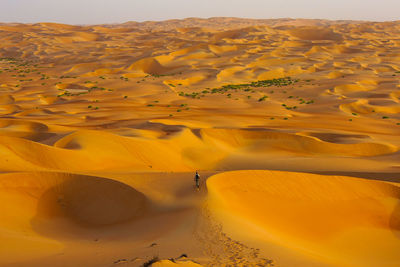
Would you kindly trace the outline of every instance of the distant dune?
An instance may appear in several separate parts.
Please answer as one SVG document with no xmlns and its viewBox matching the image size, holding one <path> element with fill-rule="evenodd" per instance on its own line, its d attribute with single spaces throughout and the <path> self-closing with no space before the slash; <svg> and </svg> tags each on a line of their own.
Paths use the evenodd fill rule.
<svg viewBox="0 0 400 267">
<path fill-rule="evenodd" d="M 132 27 L 144 29 L 148 29 L 171 30 L 177 28 L 201 27 L 221 30 L 223 29 L 242 28 L 256 26 L 268 26 L 272 27 L 289 26 L 327 26 L 339 24 L 348 24 L 361 23 L 365 21 L 339 20 L 309 19 L 294 19 L 290 18 L 276 19 L 252 19 L 228 17 L 215 17 L 211 18 L 195 18 L 177 19 L 162 21 L 150 21 L 140 22 L 130 21 L 125 23 L 113 25 L 105 25 L 109 27 Z"/>
</svg>

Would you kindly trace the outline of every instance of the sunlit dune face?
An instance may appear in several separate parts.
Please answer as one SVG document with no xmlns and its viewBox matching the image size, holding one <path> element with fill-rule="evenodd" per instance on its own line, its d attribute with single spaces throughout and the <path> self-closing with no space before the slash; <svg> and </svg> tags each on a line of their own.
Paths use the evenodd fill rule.
<svg viewBox="0 0 400 267">
<path fill-rule="evenodd" d="M 351 260 L 356 266 L 372 266 L 377 263 L 385 265 L 397 260 L 397 251 L 399 247 L 400 219 L 399 205 L 400 191 L 398 187 L 381 182 L 369 181 L 347 177 L 323 176 L 295 173 L 263 171 L 238 171 L 219 174 L 209 179 L 207 183 L 209 194 L 209 204 L 217 215 L 229 225 L 233 222 L 247 224 L 249 235 L 254 231 L 257 239 L 270 240 L 274 243 L 293 247 L 321 257 L 326 261 L 341 265 Z M 359 245 L 353 246 L 359 242 L 370 242 L 375 240 L 367 246 Z"/>
</svg>

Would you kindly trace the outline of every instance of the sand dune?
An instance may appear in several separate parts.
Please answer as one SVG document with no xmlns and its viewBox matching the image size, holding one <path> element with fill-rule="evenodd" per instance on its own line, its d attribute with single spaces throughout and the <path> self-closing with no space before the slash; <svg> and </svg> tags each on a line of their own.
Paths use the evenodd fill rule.
<svg viewBox="0 0 400 267">
<path fill-rule="evenodd" d="M 2 105 L 6 104 L 10 104 L 14 103 L 14 98 L 10 95 L 2 95 L 0 98 L 0 102 Z"/>
<path fill-rule="evenodd" d="M 97 132 L 83 131 L 69 135 L 60 139 L 52 146 L 48 146 L 40 144 L 27 140 L 20 139 L 13 137 L 3 136 L 0 142 L 3 159 L 0 164 L 0 170 L 12 170 L 17 171 L 22 169 L 29 170 L 44 170 L 42 169 L 77 171 L 103 169 L 128 169 L 132 168 L 143 171 L 164 170 L 185 171 L 192 169 L 180 160 L 180 149 L 177 145 L 175 150 L 171 150 L 171 145 L 165 144 L 173 142 L 163 141 L 155 142 L 151 140 L 126 138 L 110 134 Z M 154 153 L 159 154 L 162 158 L 154 158 Z M 92 157 L 91 154 L 96 154 L 96 157 Z"/>
<path fill-rule="evenodd" d="M 399 189 L 400 107 L 399 22 L 374 22 L 289 19 L 256 20 L 232 18 L 188 19 L 183 20 L 82 26 L 51 23 L 23 24 L 0 24 L 0 198 L 0 265 L 9 267 L 62 266 L 139 266 L 159 258 L 152 266 L 318 266 L 399 266 Z M 195 191 L 193 177 L 195 170 L 199 170 L 202 179 L 200 191 Z"/>
<path fill-rule="evenodd" d="M 160 64 L 156 59 L 152 58 L 145 58 L 147 59 L 142 59 L 134 63 L 130 66 L 129 66 L 128 70 L 132 70 L 143 71 L 144 73 L 151 74 L 155 74 L 157 75 L 164 74 L 171 71 L 171 69 L 165 67 Z"/>
<path fill-rule="evenodd" d="M 146 199 L 144 195 L 125 185 L 112 180 L 79 175 L 62 174 L 52 173 L 24 173 L 18 174 L 2 175 L 2 189 L 4 196 L 8 194 L 19 202 L 24 201 L 28 197 L 33 201 L 37 201 L 37 207 L 30 210 L 23 206 L 17 206 L 9 210 L 15 212 L 19 209 L 21 214 L 18 218 L 25 221 L 20 223 L 29 224 L 29 220 L 32 219 L 32 226 L 39 225 L 46 222 L 51 224 L 54 218 L 64 218 L 69 221 L 89 227 L 119 223 L 133 219 L 143 214 L 146 209 Z M 2 224 L 7 224 L 7 227 L 15 227 L 16 225 L 3 219 Z M 3 218 L 9 218 L 6 214 L 2 213 Z M 29 207 L 36 207 L 31 203 Z M 80 204 L 85 202 L 85 206 Z M 25 195 L 29 192 L 30 196 Z"/>
<path fill-rule="evenodd" d="M 6 171 L 18 171 L 23 165 L 25 170 L 47 170 L 80 171 L 129 169 L 133 168 L 138 171 L 185 171 L 194 170 L 196 166 L 206 169 L 215 168 L 220 162 L 233 156 L 246 154 L 269 157 L 275 154 L 288 155 L 298 155 L 311 157 L 322 156 L 368 157 L 394 154 L 399 149 L 395 146 L 387 143 L 362 142 L 347 144 L 322 141 L 316 137 L 276 132 L 235 130 L 227 129 L 201 129 L 200 134 L 201 139 L 189 131 L 179 132 L 168 138 L 158 137 L 151 132 L 128 138 L 108 133 L 95 131 L 79 131 L 65 136 L 56 141 L 53 146 L 39 144 L 30 140 L 36 141 L 45 139 L 52 135 L 45 125 L 32 123 L 19 125 L 10 120 L 2 129 L 3 137 L 1 141 L 2 153 L 4 157 L 0 164 L 0 170 Z M 235 168 L 229 164 L 224 168 Z M 212 153 L 204 159 L 206 153 Z M 20 139 L 15 137 L 22 137 L 29 140 Z"/>
<path fill-rule="evenodd" d="M 230 130 L 226 129 L 203 129 L 201 132 L 202 136 L 206 141 L 215 143 L 216 147 L 220 144 L 234 148 L 238 148 L 254 152 L 261 153 L 267 150 L 272 150 L 285 151 L 293 153 L 306 154 L 326 154 L 348 156 L 375 156 L 394 153 L 398 151 L 397 147 L 389 145 L 372 143 L 346 144 L 340 144 L 325 142 L 316 138 L 292 134 L 272 132 L 258 131 Z"/>
<path fill-rule="evenodd" d="M 294 37 L 298 38 L 302 40 L 331 40 L 338 41 L 342 39 L 341 35 L 336 33 L 330 29 L 313 27 L 300 27 L 293 29 L 289 30 L 289 34 Z"/>
<path fill-rule="evenodd" d="M 291 18 L 283 19 L 248 19 L 224 17 L 216 17 L 214 18 L 205 19 L 199 18 L 189 18 L 181 20 L 171 20 L 160 22 L 156 22 L 152 21 L 139 23 L 140 22 L 129 22 L 119 25 L 103 25 L 107 27 L 119 27 L 121 26 L 131 28 L 136 28 L 149 29 L 158 28 L 164 30 L 172 30 L 178 28 L 192 28 L 199 25 L 206 28 L 220 29 L 229 28 L 240 28 L 263 25 L 276 27 L 293 26 L 323 26 L 339 24 L 355 23 L 359 23 L 359 21 L 333 21 L 317 19 L 289 19 Z"/>
<path fill-rule="evenodd" d="M 201 266 L 199 264 L 188 261 L 174 262 L 169 261 L 165 260 L 162 260 L 162 261 L 154 263 L 153 266 L 157 267 L 171 267 L 176 266 L 189 267 L 194 266 L 192 267 Z"/>
<path fill-rule="evenodd" d="M 14 262 L 21 249 L 23 249 L 25 260 L 43 257 L 62 251 L 64 245 L 47 236 L 60 236 L 64 235 L 60 230 L 65 229 L 64 234 L 71 233 L 73 225 L 82 225 L 88 227 L 106 225 L 119 223 L 136 218 L 146 212 L 146 199 L 143 195 L 132 188 L 112 180 L 77 175 L 50 173 L 21 173 L 0 175 L 1 201 L 11 204 L 1 207 L 1 230 L 2 264 Z"/>
<path fill-rule="evenodd" d="M 395 266 L 398 259 L 397 251 L 400 245 L 399 235 L 400 231 L 399 202 L 400 192 L 398 187 L 381 182 L 367 181 L 355 178 L 266 171 L 239 171 L 228 172 L 214 176 L 207 181 L 211 209 L 227 224 L 227 228 L 236 236 L 243 236 L 238 226 L 255 225 L 246 233 L 252 238 L 272 243 L 276 246 L 288 247 L 303 254 L 305 258 L 312 260 L 318 259 L 323 262 L 341 266 Z M 364 246 L 358 242 L 369 243 Z"/>
</svg>

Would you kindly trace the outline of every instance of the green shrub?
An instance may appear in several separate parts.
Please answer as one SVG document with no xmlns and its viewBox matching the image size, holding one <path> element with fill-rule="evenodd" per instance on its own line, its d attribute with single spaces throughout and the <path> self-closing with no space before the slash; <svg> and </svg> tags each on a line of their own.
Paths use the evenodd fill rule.
<svg viewBox="0 0 400 267">
<path fill-rule="evenodd" d="M 259 101 L 258 102 L 266 101 L 264 100 L 267 98 L 269 97 L 265 95 L 257 100 Z"/>
</svg>

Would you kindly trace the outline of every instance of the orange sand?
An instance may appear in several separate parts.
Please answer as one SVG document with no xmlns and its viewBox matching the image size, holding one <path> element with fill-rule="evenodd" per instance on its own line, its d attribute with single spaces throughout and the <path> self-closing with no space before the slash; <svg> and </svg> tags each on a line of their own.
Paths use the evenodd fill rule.
<svg viewBox="0 0 400 267">
<path fill-rule="evenodd" d="M 400 173 L 400 84 L 400 24 L 396 22 L 375 23 L 369 22 L 310 20 L 251 20 L 231 18 L 212 18 L 207 20 L 191 18 L 161 22 L 127 23 L 116 25 L 75 26 L 50 23 L 26 24 L 0 24 L 0 218 L 0 266 L 141 266 L 154 257 L 160 258 L 153 266 L 311 266 L 400 266 Z M 198 169 L 203 180 L 200 192 L 194 190 L 193 176 Z M 280 84 L 254 86 L 253 81 L 283 78 Z"/>
</svg>

